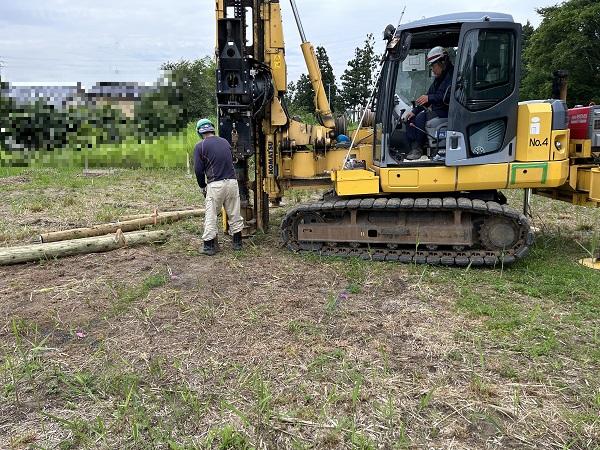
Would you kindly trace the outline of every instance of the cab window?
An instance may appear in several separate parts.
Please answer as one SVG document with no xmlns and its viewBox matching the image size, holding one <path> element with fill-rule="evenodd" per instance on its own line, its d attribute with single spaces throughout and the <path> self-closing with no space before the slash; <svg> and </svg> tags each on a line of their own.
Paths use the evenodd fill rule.
<svg viewBox="0 0 600 450">
<path fill-rule="evenodd" d="M 480 111 L 492 107 L 510 95 L 515 88 L 515 37 L 513 32 L 509 30 L 472 30 L 466 34 L 457 59 L 457 81 L 454 95 L 456 100 L 470 111 Z"/>
</svg>

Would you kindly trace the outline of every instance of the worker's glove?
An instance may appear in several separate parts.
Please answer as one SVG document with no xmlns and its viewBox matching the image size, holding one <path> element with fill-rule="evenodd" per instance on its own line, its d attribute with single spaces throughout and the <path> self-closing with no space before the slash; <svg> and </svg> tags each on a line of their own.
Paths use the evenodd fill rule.
<svg viewBox="0 0 600 450">
<path fill-rule="evenodd" d="M 203 188 L 201 188 L 201 192 L 204 197 L 206 198 L 207 192 L 207 188 L 205 187 Z"/>
</svg>

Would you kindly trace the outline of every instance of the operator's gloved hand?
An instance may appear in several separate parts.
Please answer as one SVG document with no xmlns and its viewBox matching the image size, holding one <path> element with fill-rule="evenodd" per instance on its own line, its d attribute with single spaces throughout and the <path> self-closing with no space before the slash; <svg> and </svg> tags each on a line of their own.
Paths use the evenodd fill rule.
<svg viewBox="0 0 600 450">
<path fill-rule="evenodd" d="M 205 187 L 203 188 L 201 188 L 201 193 L 206 199 L 207 192 L 207 188 Z"/>
</svg>

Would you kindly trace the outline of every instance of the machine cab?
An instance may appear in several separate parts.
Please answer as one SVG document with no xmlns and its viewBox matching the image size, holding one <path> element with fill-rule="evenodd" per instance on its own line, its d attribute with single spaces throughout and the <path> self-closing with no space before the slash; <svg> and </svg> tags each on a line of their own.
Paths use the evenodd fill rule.
<svg viewBox="0 0 600 450">
<path fill-rule="evenodd" d="M 521 25 L 514 23 L 510 15 L 495 13 L 460 13 L 429 18 L 399 26 L 389 41 L 376 94 L 375 117 L 374 165 L 381 167 L 411 165 L 444 165 L 451 166 L 484 164 L 514 161 L 516 143 L 521 31 Z M 445 48 L 454 67 L 450 91 L 447 96 L 448 118 L 442 118 L 430 113 L 423 131 L 426 135 L 425 147 L 426 155 L 417 161 L 406 161 L 405 156 L 411 150 L 404 116 L 413 109 L 415 100 L 429 89 L 435 78 L 427 62 L 427 52 L 438 45 Z"/>
</svg>

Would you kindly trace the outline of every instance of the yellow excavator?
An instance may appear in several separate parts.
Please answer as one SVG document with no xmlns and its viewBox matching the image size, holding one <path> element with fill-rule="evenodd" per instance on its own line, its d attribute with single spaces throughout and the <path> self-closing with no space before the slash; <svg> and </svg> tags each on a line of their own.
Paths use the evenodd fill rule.
<svg viewBox="0 0 600 450">
<path fill-rule="evenodd" d="M 589 106 L 586 125 L 578 124 L 578 139 L 570 139 L 570 113 L 563 98 L 519 102 L 521 27 L 510 15 L 490 12 L 473 12 L 443 15 L 385 28 L 386 45 L 373 93 L 360 119 L 358 130 L 348 133 L 345 119 L 334 117 L 328 103 L 314 49 L 306 39 L 294 0 L 290 1 L 302 42 L 301 46 L 315 94 L 315 110 L 321 125 L 312 126 L 290 117 L 284 100 L 287 87 L 285 49 L 280 6 L 277 0 L 216 0 L 217 36 L 217 92 L 219 135 L 230 141 L 233 150 L 248 234 L 268 227 L 270 204 L 279 202 L 287 189 L 329 189 L 322 200 L 301 204 L 288 211 L 281 224 L 282 241 L 292 251 L 378 260 L 451 265 L 490 265 L 511 263 L 527 254 L 534 237 L 526 214 L 508 205 L 501 190 L 522 189 L 578 204 L 600 207 L 600 109 Z M 426 54 L 438 46 L 446 50 L 455 67 L 448 95 L 448 118 L 432 117 L 420 131 L 426 135 L 423 157 L 409 160 L 408 122 L 403 119 L 419 95 L 426 92 L 433 79 Z"/>
</svg>

